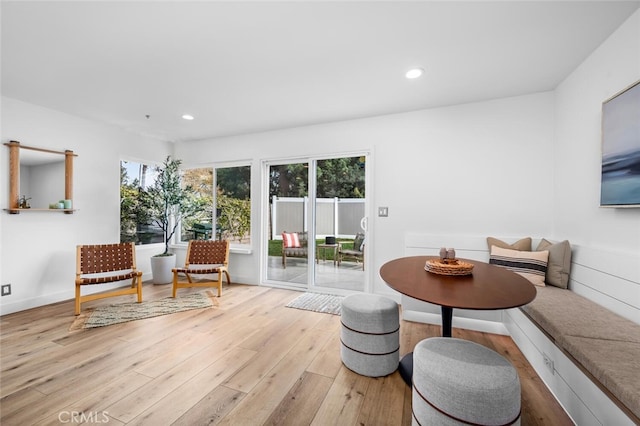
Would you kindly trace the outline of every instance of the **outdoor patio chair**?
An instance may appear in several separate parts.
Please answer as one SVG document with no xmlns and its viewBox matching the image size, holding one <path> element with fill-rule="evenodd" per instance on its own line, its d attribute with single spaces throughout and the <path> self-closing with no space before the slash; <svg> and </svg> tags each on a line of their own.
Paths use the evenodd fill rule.
<svg viewBox="0 0 640 426">
<path fill-rule="evenodd" d="M 341 263 L 345 257 L 353 258 L 357 261 L 362 261 L 362 268 L 364 271 L 364 259 L 365 237 L 364 233 L 357 233 L 354 239 L 353 248 L 349 249 L 342 248 L 344 243 L 339 243 L 338 252 L 338 267 Z"/>
<path fill-rule="evenodd" d="M 173 268 L 173 282 L 172 297 L 176 297 L 177 288 L 200 287 L 217 287 L 218 291 L 218 297 L 221 297 L 222 287 L 222 278 L 223 274 L 226 276 L 227 284 L 231 284 L 228 268 L 229 256 L 229 242 L 226 240 L 219 241 L 211 240 L 190 240 L 188 246 L 186 259 L 184 268 Z M 211 274 L 217 274 L 217 280 L 208 280 L 194 281 L 191 275 L 208 275 Z M 187 281 L 178 281 L 179 274 L 185 274 Z"/>
<path fill-rule="evenodd" d="M 286 268 L 286 261 L 287 257 L 307 257 L 308 251 L 307 232 L 297 232 L 289 233 L 285 231 L 282 234 L 282 260 L 283 268 Z"/>
<path fill-rule="evenodd" d="M 122 243 L 95 245 L 78 245 L 77 249 L 75 289 L 75 315 L 79 315 L 82 303 L 93 300 L 130 294 L 137 294 L 137 303 L 142 302 L 142 272 L 137 270 L 135 258 L 135 244 L 131 243 Z M 97 293 L 81 296 L 81 287 L 87 285 L 94 285 L 122 281 L 131 279 L 131 286 L 102 293 Z"/>
</svg>

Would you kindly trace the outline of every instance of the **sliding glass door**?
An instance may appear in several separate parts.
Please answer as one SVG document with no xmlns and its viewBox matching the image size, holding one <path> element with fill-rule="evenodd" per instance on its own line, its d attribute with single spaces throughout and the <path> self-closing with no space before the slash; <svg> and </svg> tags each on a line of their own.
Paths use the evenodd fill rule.
<svg viewBox="0 0 640 426">
<path fill-rule="evenodd" d="M 265 164 L 263 176 L 268 180 L 268 195 L 265 227 L 268 231 L 265 240 L 265 283 L 274 285 L 304 290 L 314 289 L 328 292 L 363 291 L 365 287 L 366 204 L 365 189 L 366 155 L 311 159 L 288 162 L 272 162 Z"/>
<path fill-rule="evenodd" d="M 315 160 L 315 196 L 314 200 L 315 214 L 316 260 L 312 285 L 326 289 L 341 290 L 365 291 L 364 244 L 366 221 L 366 193 L 365 188 L 366 156 L 350 156 Z"/>
<path fill-rule="evenodd" d="M 309 180 L 309 163 L 303 162 L 268 164 L 267 175 L 269 189 L 268 193 L 267 212 L 268 222 L 267 227 L 269 234 L 267 240 L 266 278 L 268 282 L 272 282 L 289 287 L 306 289 L 309 281 L 309 272 L 308 267 L 309 251 L 313 249 L 313 244 L 309 244 L 309 214 L 308 210 Z"/>
</svg>

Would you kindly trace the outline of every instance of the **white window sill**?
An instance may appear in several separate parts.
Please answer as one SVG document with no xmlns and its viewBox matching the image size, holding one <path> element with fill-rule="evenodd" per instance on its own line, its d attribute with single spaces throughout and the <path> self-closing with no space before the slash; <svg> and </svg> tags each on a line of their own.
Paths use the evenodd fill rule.
<svg viewBox="0 0 640 426">
<path fill-rule="evenodd" d="M 230 247 L 230 253 L 248 255 L 253 253 L 253 251 L 251 247 L 232 247 L 234 246 Z"/>
</svg>

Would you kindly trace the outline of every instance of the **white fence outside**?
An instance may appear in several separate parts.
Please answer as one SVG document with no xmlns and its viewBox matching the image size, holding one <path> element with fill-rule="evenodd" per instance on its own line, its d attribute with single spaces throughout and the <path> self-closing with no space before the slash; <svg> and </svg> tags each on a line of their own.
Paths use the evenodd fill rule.
<svg viewBox="0 0 640 426">
<path fill-rule="evenodd" d="M 357 232 L 362 232 L 361 223 L 362 219 L 365 215 L 365 199 L 318 198 L 316 210 L 316 237 L 321 238 L 328 236 L 334 236 L 342 238 L 353 238 Z M 297 232 L 308 231 L 307 214 L 309 206 L 309 198 L 277 197 L 272 198 L 271 217 L 271 239 L 282 239 L 281 232 Z"/>
</svg>

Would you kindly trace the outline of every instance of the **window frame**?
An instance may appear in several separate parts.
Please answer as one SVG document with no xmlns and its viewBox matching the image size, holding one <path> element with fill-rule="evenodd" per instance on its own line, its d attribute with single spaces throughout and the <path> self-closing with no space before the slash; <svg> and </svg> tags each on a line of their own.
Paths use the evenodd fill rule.
<svg viewBox="0 0 640 426">
<path fill-rule="evenodd" d="M 250 191 L 249 189 L 250 217 L 250 221 L 248 234 L 249 238 L 249 242 L 244 244 L 231 242 L 230 245 L 230 250 L 237 253 L 251 253 L 253 246 L 253 216 L 254 206 L 252 190 L 255 167 L 252 160 L 236 160 L 234 161 L 229 161 L 209 163 L 194 165 L 183 165 L 182 170 L 184 171 L 194 169 L 204 169 L 211 168 L 213 171 L 213 180 L 212 184 L 213 192 L 212 196 L 213 206 L 217 206 L 217 174 L 215 170 L 238 167 L 249 167 L 250 172 L 249 179 Z M 182 237 L 181 231 L 182 227 L 180 224 L 171 245 L 178 247 L 187 247 L 188 241 L 181 241 Z M 217 218 L 214 213 L 211 219 L 214 230 L 217 226 Z"/>
<path fill-rule="evenodd" d="M 120 173 L 123 162 L 134 163 L 142 164 L 154 169 L 162 164 L 162 162 L 158 161 L 127 156 L 120 157 L 118 167 L 119 165 L 118 172 L 119 188 L 121 188 L 122 183 Z M 142 247 L 154 249 L 164 247 L 164 242 L 160 242 L 156 243 L 152 243 L 144 244 L 145 243 L 136 244 L 135 243 L 136 247 Z M 122 236 L 121 232 L 121 228 L 122 224 L 121 221 L 122 217 L 120 213 L 119 228 L 119 240 L 121 241 Z M 121 194 L 119 194 L 119 205 L 122 201 Z"/>
</svg>

